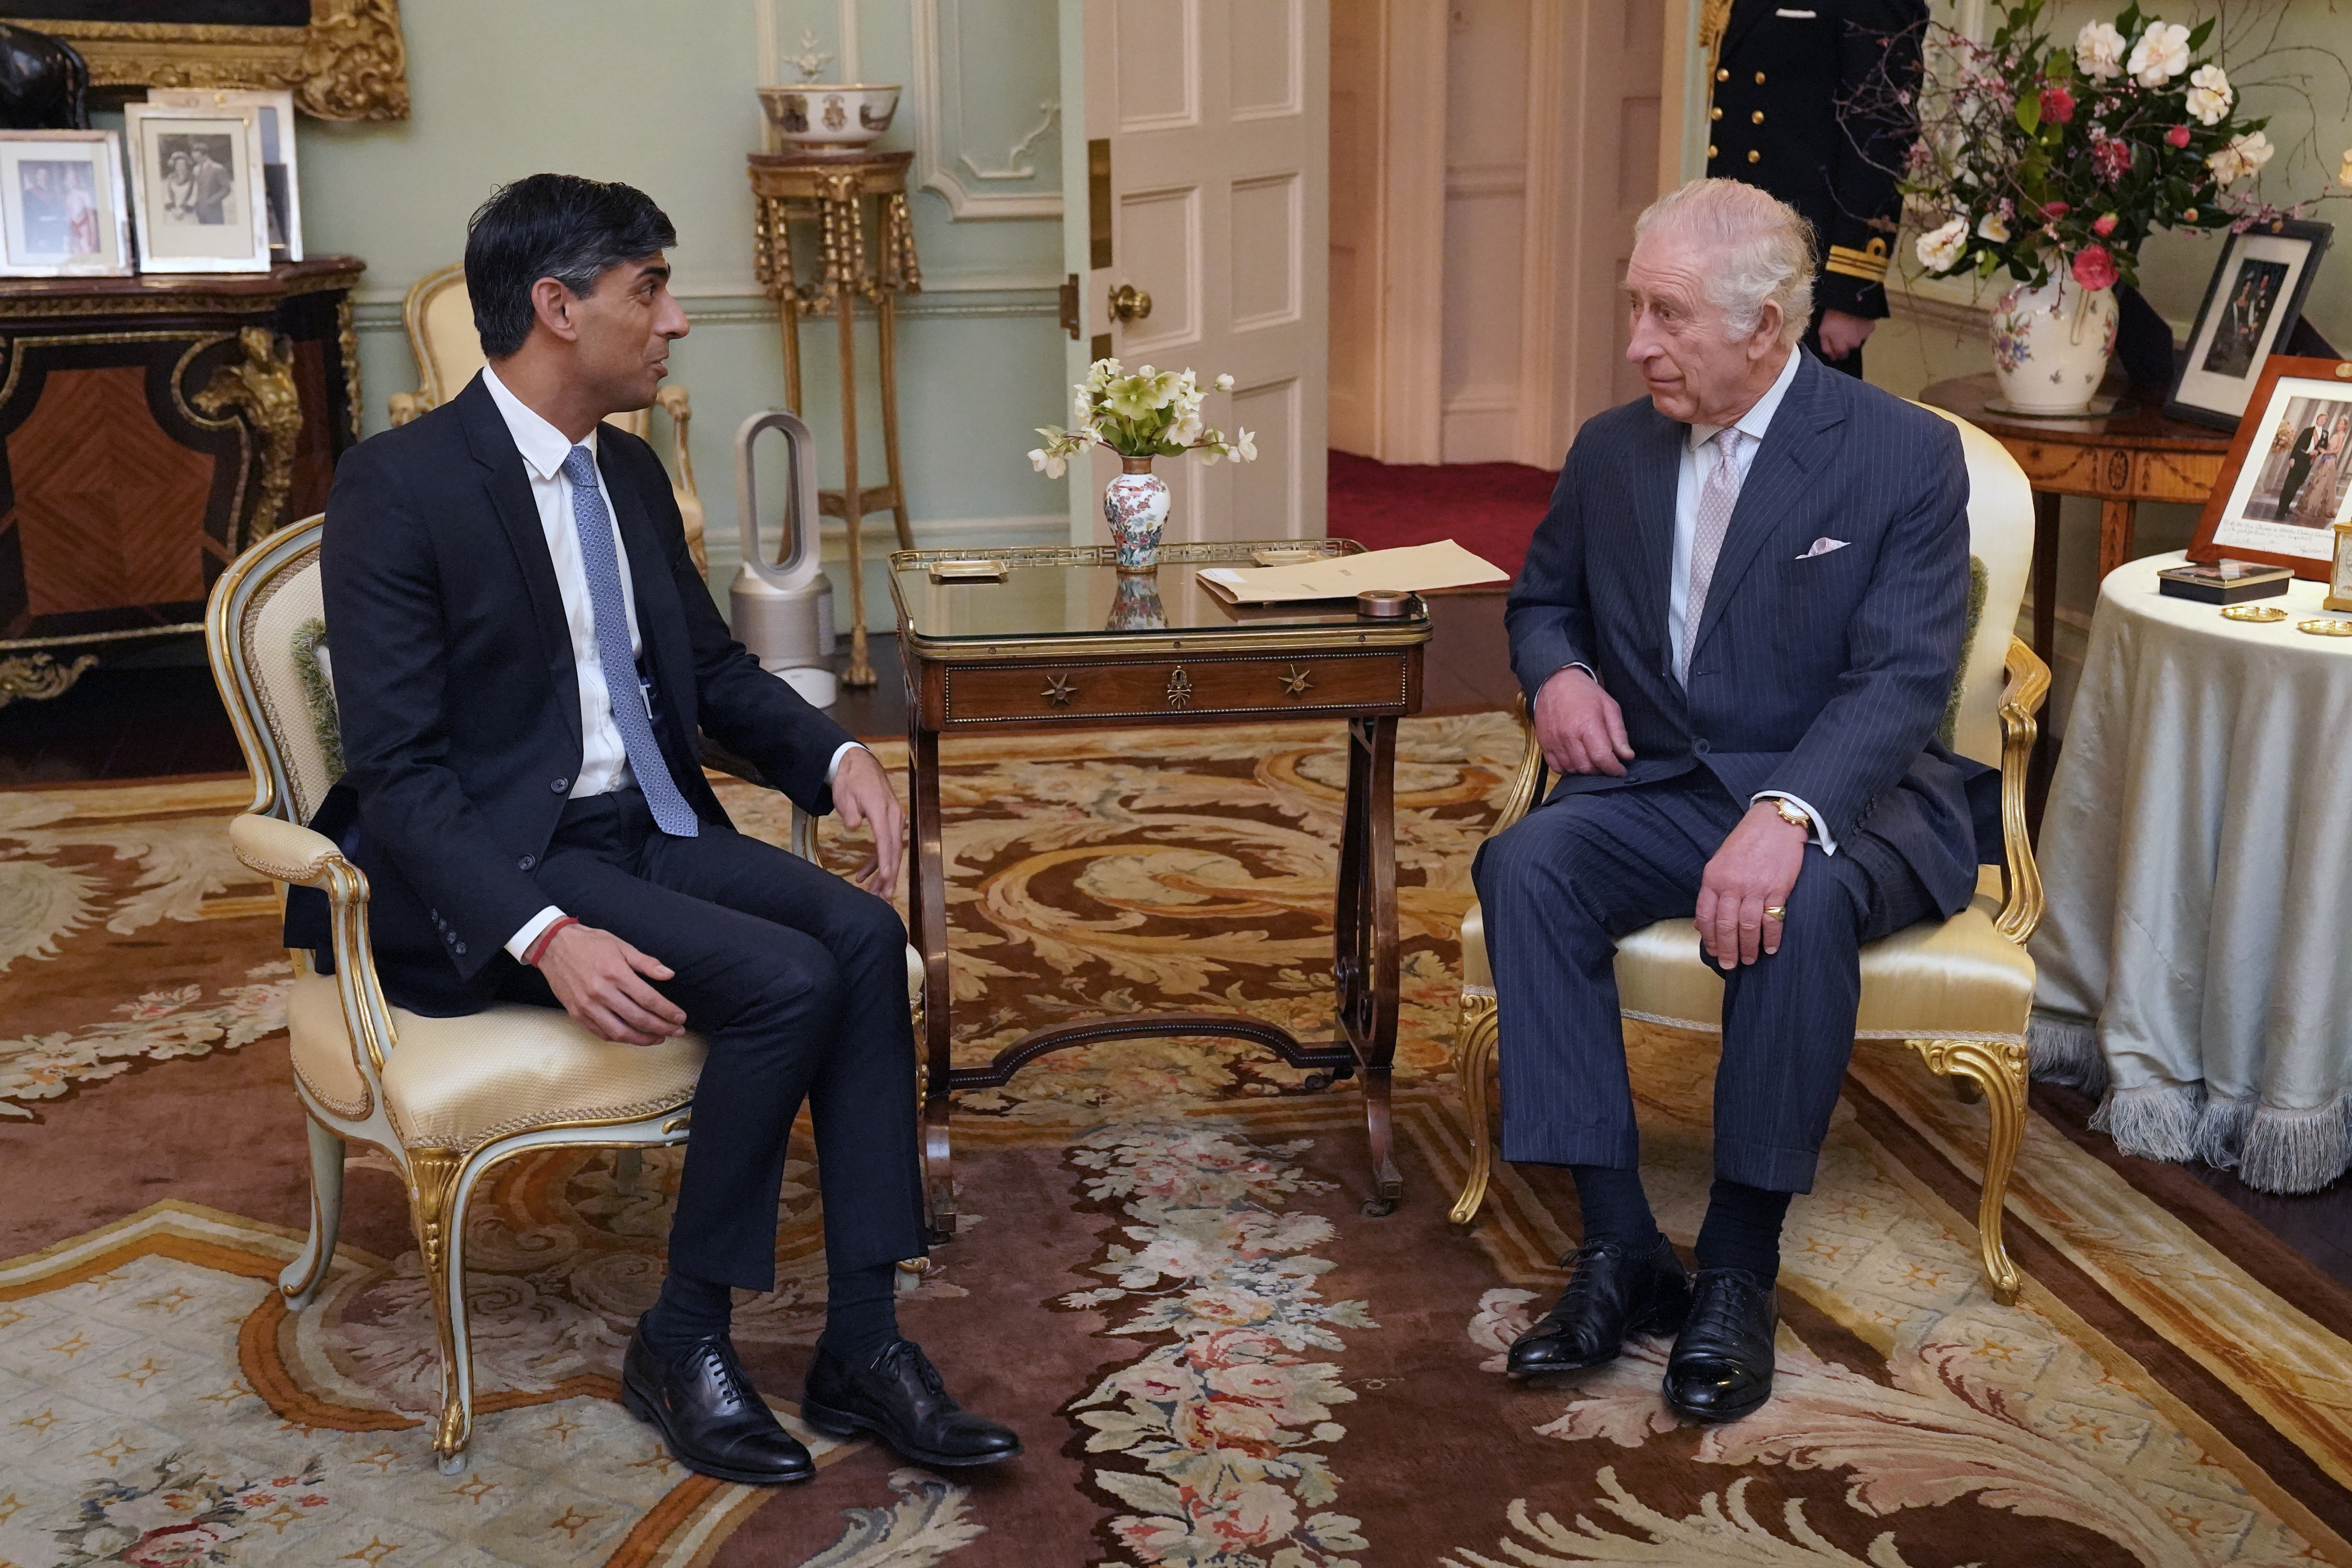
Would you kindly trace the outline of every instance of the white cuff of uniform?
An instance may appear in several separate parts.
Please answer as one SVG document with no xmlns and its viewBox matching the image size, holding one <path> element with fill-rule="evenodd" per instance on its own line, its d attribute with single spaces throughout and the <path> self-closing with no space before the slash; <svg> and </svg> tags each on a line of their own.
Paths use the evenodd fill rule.
<svg viewBox="0 0 2352 1568">
<path fill-rule="evenodd" d="M 853 740 L 839 746 L 830 759 L 825 777 L 826 785 L 830 786 L 835 781 L 845 758 L 850 752 L 866 750 L 861 743 Z"/>
<path fill-rule="evenodd" d="M 1750 805 L 1769 799 L 1786 800 L 1804 812 L 1811 825 L 1811 840 L 1818 844 L 1827 856 L 1837 853 L 1837 846 L 1818 812 L 1802 799 L 1784 792 L 1762 792 L 1751 797 Z"/>
<path fill-rule="evenodd" d="M 505 950 L 519 963 L 522 963 L 532 943 L 553 923 L 563 917 L 563 911 L 552 905 L 543 909 L 532 917 L 505 942 Z"/>
</svg>

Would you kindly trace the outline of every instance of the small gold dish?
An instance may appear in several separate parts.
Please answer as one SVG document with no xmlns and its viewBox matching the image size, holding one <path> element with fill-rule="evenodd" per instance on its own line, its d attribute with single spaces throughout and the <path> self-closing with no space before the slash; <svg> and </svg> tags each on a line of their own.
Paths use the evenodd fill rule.
<svg viewBox="0 0 2352 1568">
<path fill-rule="evenodd" d="M 929 566 L 929 576 L 935 584 L 1003 581 L 1006 575 L 1006 567 L 1002 561 L 991 558 L 933 561 Z"/>
<path fill-rule="evenodd" d="M 2352 620 L 2313 618 L 2297 623 L 2297 630 L 2310 635 L 2335 637 L 2352 637 Z"/>
<path fill-rule="evenodd" d="M 2270 624 L 2286 620 L 2289 612 L 2275 605 L 2237 605 L 2224 609 L 2220 613 L 2223 618 L 2239 622 Z"/>
<path fill-rule="evenodd" d="M 1263 567 L 1277 567 L 1302 563 L 1322 558 L 1323 552 L 1303 548 L 1265 548 L 1253 550 L 1250 553 L 1251 560 L 1257 565 Z"/>
</svg>

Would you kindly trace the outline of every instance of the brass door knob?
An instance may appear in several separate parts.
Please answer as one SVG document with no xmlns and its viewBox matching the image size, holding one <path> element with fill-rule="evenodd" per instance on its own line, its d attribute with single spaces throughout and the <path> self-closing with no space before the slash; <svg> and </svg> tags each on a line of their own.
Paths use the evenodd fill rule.
<svg viewBox="0 0 2352 1568">
<path fill-rule="evenodd" d="M 1150 318 L 1152 308 L 1151 297 L 1148 292 L 1137 289 L 1130 284 L 1120 284 L 1112 289 L 1108 300 L 1109 313 L 1113 320 L 1124 322 Z"/>
</svg>

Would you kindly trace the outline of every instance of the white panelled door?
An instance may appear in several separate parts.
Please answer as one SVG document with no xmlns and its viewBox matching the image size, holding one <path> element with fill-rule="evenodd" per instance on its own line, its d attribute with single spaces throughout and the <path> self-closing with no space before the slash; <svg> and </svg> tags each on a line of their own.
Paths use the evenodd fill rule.
<svg viewBox="0 0 2352 1568">
<path fill-rule="evenodd" d="M 1329 0 L 1062 0 L 1066 268 L 1080 279 L 1080 337 L 1067 346 L 1071 383 L 1105 347 L 1126 364 L 1234 374 L 1234 393 L 1212 395 L 1205 411 L 1211 426 L 1253 430 L 1260 458 L 1248 466 L 1165 458 L 1157 467 L 1172 489 L 1170 542 L 1325 534 Z M 1098 498 L 1117 462 L 1105 458 L 1073 468 L 1073 540 L 1106 543 Z M 1114 290 L 1150 296 L 1150 311 L 1114 312 Z"/>
</svg>

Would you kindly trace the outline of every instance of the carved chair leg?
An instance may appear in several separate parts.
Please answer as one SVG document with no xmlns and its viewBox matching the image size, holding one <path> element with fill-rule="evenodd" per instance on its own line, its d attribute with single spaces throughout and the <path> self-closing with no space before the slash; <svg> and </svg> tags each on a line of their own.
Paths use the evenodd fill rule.
<svg viewBox="0 0 2352 1568">
<path fill-rule="evenodd" d="M 1455 1068 L 1468 1121 L 1471 1149 L 1468 1174 L 1448 1218 L 1456 1226 L 1467 1226 L 1475 1219 L 1484 1202 L 1491 1174 L 1490 1111 L 1487 1080 L 1498 1041 L 1499 1017 L 1493 996 L 1466 994 L 1462 998 L 1457 1026 Z"/>
<path fill-rule="evenodd" d="M 278 1276 L 278 1287 L 289 1310 L 301 1311 L 315 1300 L 329 1275 L 339 1233 L 346 1149 L 345 1141 L 315 1121 L 306 1118 L 311 1162 L 310 1221 L 309 1237 L 302 1253 Z"/>
<path fill-rule="evenodd" d="M 412 1216 L 429 1291 L 443 1365 L 444 1404 L 435 1442 L 438 1469 L 445 1475 L 463 1472 L 471 1423 L 469 1344 L 463 1285 L 463 1214 L 457 1200 L 465 1161 L 458 1151 L 429 1148 L 406 1151 Z"/>
<path fill-rule="evenodd" d="M 2007 1189 L 2023 1137 L 2028 1089 L 2027 1049 L 2020 1043 L 1914 1039 L 1909 1042 L 1934 1072 L 1969 1081 L 1988 1101 L 1989 1127 L 1979 1219 L 1980 1254 L 1990 1291 L 2003 1305 L 2015 1303 L 2021 1279 L 2004 1246 L 2003 1228 Z"/>
</svg>

